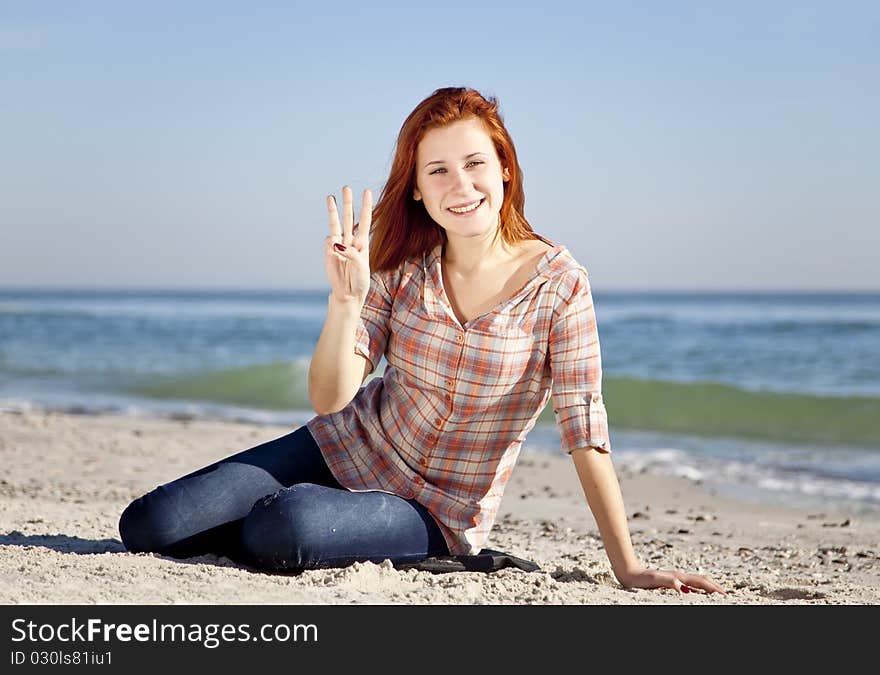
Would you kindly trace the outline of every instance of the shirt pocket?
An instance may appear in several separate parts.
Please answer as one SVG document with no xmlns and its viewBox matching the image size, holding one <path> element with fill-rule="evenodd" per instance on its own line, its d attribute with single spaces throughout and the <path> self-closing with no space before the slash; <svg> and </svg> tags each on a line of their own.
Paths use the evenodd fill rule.
<svg viewBox="0 0 880 675">
<path fill-rule="evenodd" d="M 474 366 L 483 377 L 484 385 L 491 396 L 507 396 L 539 387 L 542 370 L 539 349 L 540 342 L 535 333 L 535 318 L 529 315 L 518 316 L 501 313 L 483 329 L 475 334 L 475 361 Z"/>
<path fill-rule="evenodd" d="M 437 321 L 418 308 L 412 308 L 405 311 L 394 311 L 391 316 L 391 336 L 386 354 L 386 360 L 399 371 L 408 384 L 421 389 L 436 390 L 440 382 L 445 380 L 438 371 L 440 369 L 442 341 L 437 334 L 439 326 Z"/>
</svg>

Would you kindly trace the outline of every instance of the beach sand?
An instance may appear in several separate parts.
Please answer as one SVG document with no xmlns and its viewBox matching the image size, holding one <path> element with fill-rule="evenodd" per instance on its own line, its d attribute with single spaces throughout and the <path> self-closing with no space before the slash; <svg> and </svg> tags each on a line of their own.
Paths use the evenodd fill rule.
<svg viewBox="0 0 880 675">
<path fill-rule="evenodd" d="M 119 514 L 130 501 L 153 488 L 221 458 L 289 432 L 288 428 L 233 423 L 30 412 L 0 414 L 0 453 L 4 468 L 0 491 L 0 604 L 282 604 L 876 604 L 880 599 L 880 520 L 830 506 L 819 511 L 733 501 L 689 480 L 618 469 L 636 552 L 643 564 L 707 574 L 726 589 L 729 595 L 681 594 L 670 589 L 640 590 L 622 588 L 614 577 L 570 458 L 523 451 L 508 488 L 488 546 L 536 561 L 542 570 L 531 573 L 509 568 L 492 573 L 462 572 L 442 574 L 393 568 L 389 562 L 355 564 L 347 568 L 310 571 L 299 574 L 264 574 L 212 555 L 182 561 L 157 555 L 125 553 L 117 528 Z"/>
</svg>

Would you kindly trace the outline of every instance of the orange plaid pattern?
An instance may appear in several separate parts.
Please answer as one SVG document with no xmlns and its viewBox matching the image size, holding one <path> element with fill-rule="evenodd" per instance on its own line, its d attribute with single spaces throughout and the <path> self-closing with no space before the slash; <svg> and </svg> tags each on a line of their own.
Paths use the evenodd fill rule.
<svg viewBox="0 0 880 675">
<path fill-rule="evenodd" d="M 306 423 L 336 479 L 350 491 L 380 490 L 422 503 L 437 521 L 452 554 L 476 554 L 486 543 L 522 444 L 551 395 L 564 453 L 585 445 L 610 453 L 607 417 L 601 394 L 601 357 L 593 303 L 587 272 L 562 245 L 545 252 L 530 279 L 514 296 L 462 326 L 444 297 L 440 244 L 417 260 L 408 259 L 397 270 L 374 273 L 358 326 L 355 350 L 371 361 L 373 371 L 384 354 L 388 364 L 382 377 L 368 382 L 342 411 L 314 417 Z"/>
</svg>

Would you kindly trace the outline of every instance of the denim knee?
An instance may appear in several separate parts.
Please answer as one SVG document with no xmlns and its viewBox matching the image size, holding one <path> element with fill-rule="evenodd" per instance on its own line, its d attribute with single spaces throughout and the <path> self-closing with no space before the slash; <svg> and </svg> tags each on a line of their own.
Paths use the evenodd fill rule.
<svg viewBox="0 0 880 675">
<path fill-rule="evenodd" d="M 156 489 L 130 503 L 120 516 L 119 525 L 119 530 L 123 545 L 131 553 L 147 552 L 158 552 L 174 543 L 176 524 L 168 518 L 168 509 L 163 508 L 164 498 Z"/>
<path fill-rule="evenodd" d="M 315 498 L 319 492 L 334 489 L 311 483 L 298 483 L 257 501 L 242 525 L 240 542 L 241 548 L 251 564 L 260 568 L 278 570 L 299 570 L 319 566 L 325 547 L 327 520 L 314 512 L 322 501 Z"/>
</svg>

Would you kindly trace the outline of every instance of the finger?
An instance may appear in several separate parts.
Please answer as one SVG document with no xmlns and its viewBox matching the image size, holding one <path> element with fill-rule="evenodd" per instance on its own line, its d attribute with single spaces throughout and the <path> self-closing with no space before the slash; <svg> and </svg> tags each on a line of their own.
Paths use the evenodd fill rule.
<svg viewBox="0 0 880 675">
<path fill-rule="evenodd" d="M 350 262 L 353 258 L 356 251 L 352 246 L 345 246 L 338 240 L 330 240 L 328 237 L 328 249 L 333 257 L 338 261 L 343 264 Z"/>
<path fill-rule="evenodd" d="M 726 594 L 722 587 L 712 581 L 707 577 L 700 575 L 695 575 L 689 574 L 687 575 L 681 575 L 683 580 L 683 584 L 689 587 L 691 591 L 701 590 L 708 593 L 717 592 L 725 596 Z"/>
<path fill-rule="evenodd" d="M 663 586 L 671 588 L 682 594 L 686 594 L 692 591 L 691 587 L 683 581 L 685 575 L 677 570 L 658 570 L 658 578 L 663 581 Z"/>
<path fill-rule="evenodd" d="M 368 189 L 364 189 L 360 217 L 358 227 L 358 247 L 363 250 L 368 246 L 369 240 L 369 233 L 371 225 L 372 215 L 372 192 Z"/>
<path fill-rule="evenodd" d="M 341 237 L 342 233 L 337 208 L 336 199 L 332 194 L 326 197 L 326 201 L 328 212 L 330 233 L 330 237 Z"/>
<path fill-rule="evenodd" d="M 343 259 L 347 261 L 357 257 L 357 251 L 352 245 L 346 246 L 338 242 L 333 243 L 333 251 Z"/>
<path fill-rule="evenodd" d="M 353 206 L 352 191 L 349 186 L 344 186 L 342 193 L 343 203 L 342 226 L 343 244 L 347 245 L 351 242 L 353 226 Z"/>
<path fill-rule="evenodd" d="M 693 589 L 698 589 L 703 590 L 710 594 L 716 592 L 722 595 L 727 595 L 726 591 L 719 585 L 707 578 L 702 576 L 688 576 L 687 581 L 688 585 Z"/>
</svg>

